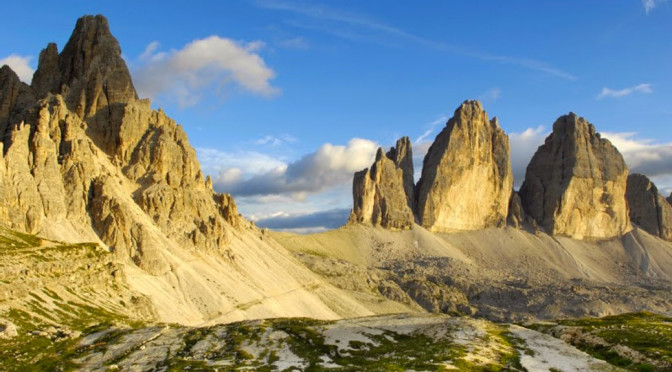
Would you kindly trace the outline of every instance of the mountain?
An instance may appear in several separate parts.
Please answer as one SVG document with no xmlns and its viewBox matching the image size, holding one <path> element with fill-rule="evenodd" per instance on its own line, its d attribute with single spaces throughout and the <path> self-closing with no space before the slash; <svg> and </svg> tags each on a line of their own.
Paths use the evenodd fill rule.
<svg viewBox="0 0 672 372">
<path fill-rule="evenodd" d="M 619 152 L 586 120 L 573 114 L 560 117 L 530 163 L 521 190 L 514 192 L 508 137 L 477 101 L 464 101 L 436 138 L 425 157 L 420 181 L 414 185 L 411 140 L 404 136 L 386 153 L 381 147 L 372 166 L 353 176 L 353 210 L 346 226 L 320 234 L 300 235 L 262 230 L 239 215 L 232 196 L 213 191 L 211 178 L 204 176 L 185 132 L 174 120 L 137 95 L 119 45 L 103 16 L 82 16 L 61 53 L 53 42 L 42 51 L 31 85 L 24 84 L 7 65 L 0 70 L 0 366 L 8 370 L 84 368 L 102 370 L 141 365 L 160 370 L 223 366 L 297 368 L 328 365 L 332 368 L 426 366 L 428 354 L 445 351 L 437 361 L 446 365 L 520 369 L 526 363 L 558 366 L 544 357 L 527 359 L 520 354 L 543 343 L 561 343 L 529 328 L 551 333 L 599 353 L 607 347 L 620 358 L 635 358 L 612 339 L 593 345 L 595 328 L 583 333 L 562 324 L 549 328 L 542 324 L 526 328 L 493 322 L 553 320 L 558 318 L 611 315 L 644 310 L 668 314 L 672 308 L 672 244 L 669 240 L 669 206 L 647 178 L 630 174 Z M 664 358 L 644 351 L 638 362 L 670 367 Z M 572 348 L 568 363 L 594 364 Z M 645 315 L 654 325 L 646 324 L 645 331 L 662 325 L 661 317 Z M 668 328 L 654 328 L 664 344 Z M 258 320 L 285 317 L 313 319 Z M 361 355 L 375 349 L 375 357 Z"/>
<path fill-rule="evenodd" d="M 0 132 L 3 148 L 0 166 L 0 217 L 7 228 L 50 240 L 71 243 L 92 242 L 112 252 L 129 290 L 151 303 L 155 320 L 193 324 L 273 316 L 306 316 L 329 319 L 375 313 L 366 305 L 328 284 L 304 267 L 264 232 L 239 216 L 231 195 L 214 192 L 209 177 L 204 177 L 184 130 L 162 111 L 151 109 L 149 100 L 138 99 L 118 43 L 110 32 L 107 20 L 102 16 L 86 16 L 79 19 L 69 40 L 61 53 L 52 42 L 40 53 L 39 64 L 31 86 L 22 83 L 9 67 L 3 66 L 0 75 Z M 374 300 L 376 312 L 384 307 L 384 300 Z M 391 305 L 394 310 L 404 306 Z"/>
</svg>

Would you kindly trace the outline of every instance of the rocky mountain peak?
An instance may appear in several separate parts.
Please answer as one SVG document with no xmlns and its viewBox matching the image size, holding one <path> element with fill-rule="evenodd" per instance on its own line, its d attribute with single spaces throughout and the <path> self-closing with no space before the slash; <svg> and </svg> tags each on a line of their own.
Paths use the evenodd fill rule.
<svg viewBox="0 0 672 372">
<path fill-rule="evenodd" d="M 410 229 L 415 221 L 413 210 L 413 173 L 411 144 L 408 137 L 403 137 L 397 141 L 396 146 L 391 148 L 386 154 L 382 148 L 377 149 L 376 158 L 371 168 L 355 173 L 353 180 L 353 196 L 354 204 L 349 223 L 365 223 L 393 229 Z"/>
<path fill-rule="evenodd" d="M 125 103 L 138 97 L 131 80 L 129 71 L 121 56 L 121 49 L 117 40 L 111 33 L 107 19 L 101 15 L 84 17 L 79 18 L 71 37 L 60 54 L 56 59 L 57 47 L 52 42 L 41 52 L 38 67 L 32 87 L 40 96 L 49 93 L 60 93 L 64 95 L 69 109 L 84 118 L 94 115 L 99 108 L 118 103 Z"/>
<path fill-rule="evenodd" d="M 418 218 L 421 225 L 433 231 L 474 230 L 503 224 L 506 219 L 513 184 L 508 137 L 499 126 L 496 119 L 490 120 L 479 101 L 470 100 L 462 103 L 432 144 L 423 162 L 422 175 L 416 188 Z"/>
<path fill-rule="evenodd" d="M 551 234 L 565 235 L 577 238 L 607 238 L 619 236 L 630 230 L 625 194 L 628 170 L 622 156 L 609 141 L 600 137 L 593 125 L 583 118 L 571 113 L 557 119 L 553 126 L 553 131 L 539 148 L 527 167 L 525 180 L 520 191 L 521 200 L 526 213 L 535 220 Z"/>
<path fill-rule="evenodd" d="M 644 230 L 651 234 L 667 240 L 672 240 L 672 205 L 661 195 L 653 182 L 645 176 L 641 174 L 630 174 L 627 180 L 627 190 L 626 194 L 629 207 L 629 212 L 630 220 Z"/>
</svg>

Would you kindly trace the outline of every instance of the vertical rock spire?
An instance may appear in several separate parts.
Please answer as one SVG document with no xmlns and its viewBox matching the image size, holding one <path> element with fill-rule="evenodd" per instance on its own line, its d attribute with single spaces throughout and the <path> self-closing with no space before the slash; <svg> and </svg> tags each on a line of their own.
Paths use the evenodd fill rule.
<svg viewBox="0 0 672 372">
<path fill-rule="evenodd" d="M 456 111 L 445 127 L 437 136 L 424 159 L 422 173 L 416 189 L 418 219 L 421 225 L 433 231 L 474 230 L 503 224 L 507 217 L 510 198 L 513 186 L 513 177 L 510 162 L 508 137 L 499 126 L 496 118 L 489 120 L 479 101 L 465 101 Z"/>
</svg>

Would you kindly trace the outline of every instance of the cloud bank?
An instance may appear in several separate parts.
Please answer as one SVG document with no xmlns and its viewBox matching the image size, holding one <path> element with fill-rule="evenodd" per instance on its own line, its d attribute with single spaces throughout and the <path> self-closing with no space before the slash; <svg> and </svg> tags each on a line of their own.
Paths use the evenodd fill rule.
<svg viewBox="0 0 672 372">
<path fill-rule="evenodd" d="M 308 154 L 293 162 L 282 162 L 273 157 L 257 153 L 248 153 L 244 160 L 236 160 L 240 154 L 231 154 L 209 149 L 199 149 L 199 157 L 210 157 L 204 161 L 211 164 L 218 158 L 221 164 L 219 170 L 213 178 L 214 187 L 219 191 L 230 193 L 237 196 L 289 195 L 296 200 L 302 200 L 309 194 L 317 193 L 329 188 L 351 182 L 353 173 L 368 167 L 374 160 L 376 151 L 379 145 L 373 141 L 357 138 L 353 138 L 344 146 L 327 143 L 321 146 L 317 151 Z"/>
<path fill-rule="evenodd" d="M 234 86 L 251 93 L 263 96 L 270 96 L 279 93 L 279 89 L 272 86 L 270 82 L 275 76 L 275 72 L 265 64 L 258 52 L 264 45 L 261 41 L 243 43 L 217 36 L 211 36 L 203 39 L 197 39 L 186 45 L 182 49 L 165 52 L 158 51 L 159 43 L 155 41 L 149 44 L 139 58 L 140 66 L 133 70 L 134 83 L 141 97 L 157 98 L 159 96 L 175 100 L 182 107 L 195 105 L 200 99 L 204 89 L 209 88 L 219 95 L 225 96 L 227 87 Z"/>
<path fill-rule="evenodd" d="M 34 70 L 29 66 L 29 62 L 32 60 L 32 56 L 23 56 L 12 54 L 7 57 L 0 59 L 0 66 L 7 65 L 15 72 L 21 81 L 27 84 L 31 83 Z"/>
</svg>

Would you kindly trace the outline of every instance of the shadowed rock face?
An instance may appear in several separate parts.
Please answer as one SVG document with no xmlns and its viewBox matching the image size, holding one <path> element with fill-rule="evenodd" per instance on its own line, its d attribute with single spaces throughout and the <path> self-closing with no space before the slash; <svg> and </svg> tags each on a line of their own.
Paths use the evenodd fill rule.
<svg viewBox="0 0 672 372">
<path fill-rule="evenodd" d="M 668 196 L 667 200 L 671 205 L 672 203 L 672 192 L 669 197 Z"/>
<path fill-rule="evenodd" d="M 417 214 L 420 224 L 432 231 L 473 230 L 502 225 L 506 221 L 513 184 L 513 176 L 510 163 L 510 153 L 508 137 L 499 126 L 496 118 L 489 120 L 479 101 L 466 101 L 461 105 L 435 140 L 424 159 L 422 173 L 416 189 L 417 205 Z"/>
<path fill-rule="evenodd" d="M 0 141 L 1 143 L 10 123 L 15 119 L 19 111 L 30 103 L 35 101 L 31 87 L 21 81 L 13 70 L 9 66 L 5 65 L 0 68 Z"/>
<path fill-rule="evenodd" d="M 412 153 L 410 141 L 407 136 L 397 141 L 396 145 L 386 154 L 379 148 L 374 162 L 370 169 L 366 169 L 356 173 L 353 180 L 353 195 L 354 205 L 349 222 L 367 223 L 393 229 L 410 229 L 414 223 L 413 204 L 413 176 Z"/>
<path fill-rule="evenodd" d="M 553 132 L 538 149 L 527 168 L 525 180 L 520 190 L 521 200 L 527 214 L 534 219 L 550 234 L 570 236 L 576 238 L 608 238 L 620 236 L 631 229 L 625 195 L 628 172 L 626 165 L 620 153 L 608 140 L 602 139 L 593 126 L 584 119 L 571 113 L 560 118 L 553 124 Z"/>
<path fill-rule="evenodd" d="M 626 195 L 629 207 L 629 214 L 632 222 L 651 234 L 667 240 L 672 240 L 672 207 L 669 203 L 663 196 L 659 194 L 657 187 L 646 176 L 639 174 L 630 174 L 628 178 Z"/>
<path fill-rule="evenodd" d="M 121 57 L 121 50 L 117 41 L 110 32 L 106 17 L 99 16 L 84 16 L 78 20 L 71 37 L 59 56 L 55 43 L 51 43 L 40 53 L 39 66 L 34 76 L 33 87 L 40 97 L 47 93 L 59 93 L 63 95 L 69 110 L 74 112 L 83 119 L 95 114 L 100 108 L 137 99 L 137 94 L 133 86 L 128 68 Z"/>
</svg>

